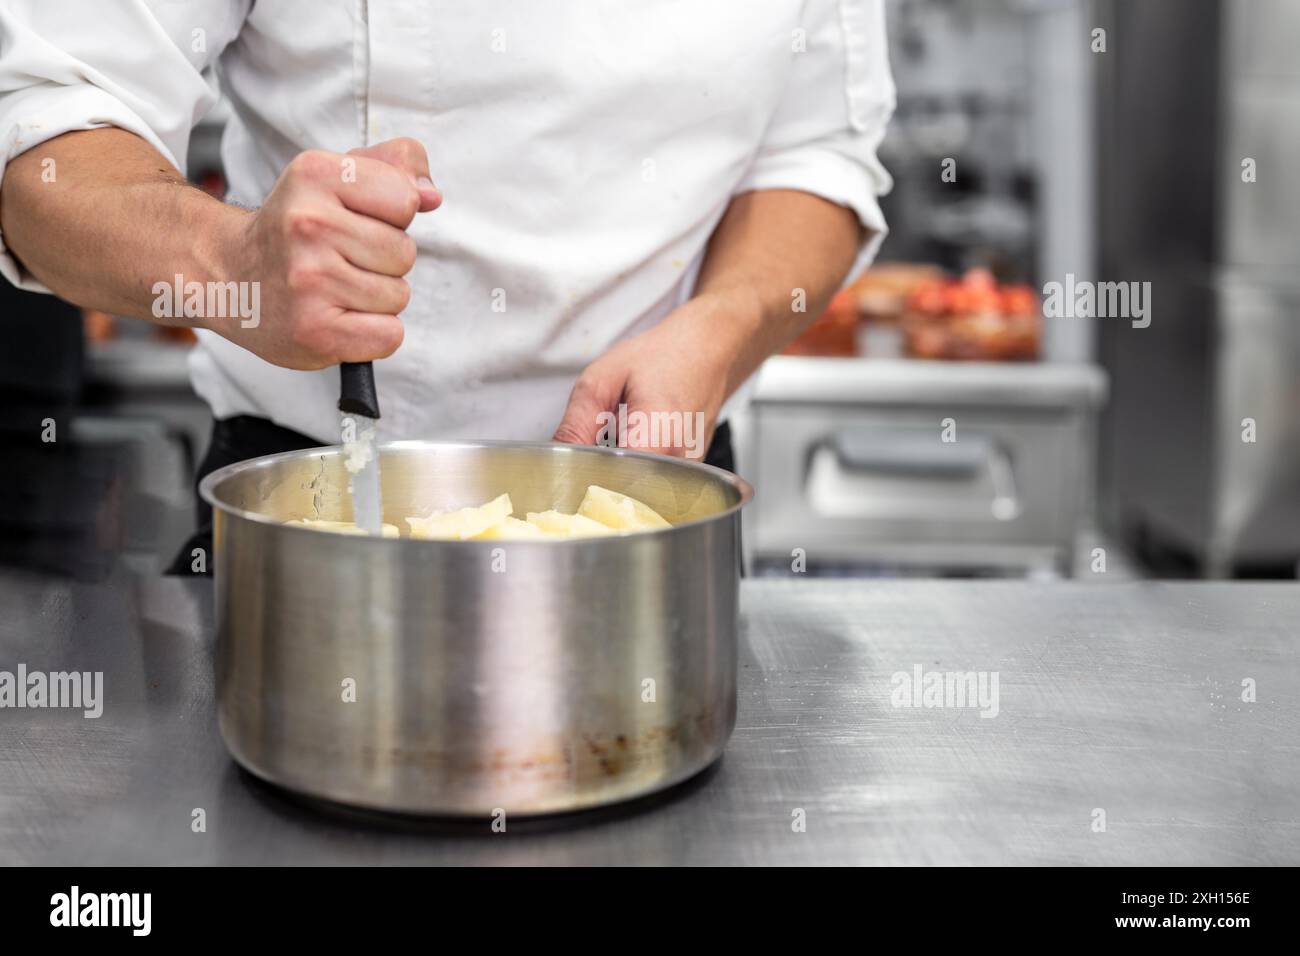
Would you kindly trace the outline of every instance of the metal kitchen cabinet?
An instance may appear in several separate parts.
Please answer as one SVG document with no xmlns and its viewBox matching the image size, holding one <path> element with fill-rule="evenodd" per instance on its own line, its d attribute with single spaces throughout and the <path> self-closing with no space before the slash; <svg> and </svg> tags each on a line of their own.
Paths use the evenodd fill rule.
<svg viewBox="0 0 1300 956">
<path fill-rule="evenodd" d="M 1110 1 L 1099 6 L 1099 21 L 1129 40 L 1099 59 L 1100 265 L 1104 279 L 1150 281 L 1153 304 L 1151 327 L 1133 330 L 1124 322 L 1099 322 L 1099 354 L 1114 383 L 1101 452 L 1103 513 L 1115 531 L 1137 543 L 1147 556 L 1192 566 L 1211 578 L 1244 572 L 1290 574 L 1300 561 L 1300 238 L 1300 186 L 1292 171 L 1300 160 L 1300 64 L 1295 55 L 1300 5 L 1283 0 L 1225 4 L 1216 0 L 1153 0 L 1139 4 Z M 1169 134 L 1150 135 L 1156 123 Z"/>
<path fill-rule="evenodd" d="M 745 529 L 753 562 L 759 567 L 791 564 L 800 548 L 810 569 L 850 567 L 948 572 L 1022 571 L 1047 568 L 1070 574 L 1076 537 L 1092 503 L 1096 414 L 1105 394 L 1105 376 L 1093 366 L 1067 364 L 947 363 L 902 360 L 775 357 L 760 371 L 742 441 L 742 467 L 757 489 Z"/>
</svg>

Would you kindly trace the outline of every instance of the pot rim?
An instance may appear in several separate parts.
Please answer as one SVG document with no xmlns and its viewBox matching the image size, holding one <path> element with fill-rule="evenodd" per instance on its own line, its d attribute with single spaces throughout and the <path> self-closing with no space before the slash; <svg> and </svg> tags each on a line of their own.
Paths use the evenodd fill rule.
<svg viewBox="0 0 1300 956">
<path fill-rule="evenodd" d="M 727 508 L 714 514 L 668 527 L 602 537 L 557 538 L 549 540 L 517 539 L 508 542 L 511 546 L 534 545 L 549 547 L 574 544 L 587 545 L 660 535 L 717 521 L 738 513 L 754 496 L 753 486 L 740 476 L 704 462 L 624 448 L 551 442 L 526 442 L 506 440 L 435 440 L 407 439 L 379 443 L 378 451 L 432 448 L 484 448 L 499 447 L 532 449 L 564 454 L 592 454 L 648 460 L 657 464 L 697 471 L 730 486 L 739 494 L 739 500 Z M 215 492 L 216 486 L 232 476 L 270 466 L 279 462 L 325 454 L 343 454 L 342 445 L 323 445 L 317 447 L 276 453 L 236 462 L 211 472 L 200 481 L 198 489 L 201 498 L 215 510 L 256 523 L 274 526 L 291 532 L 321 534 L 321 530 L 291 524 L 261 513 L 233 506 L 219 500 Z M 498 547 L 503 543 L 497 539 L 484 541 L 440 539 L 388 538 L 367 535 L 350 537 L 357 542 L 422 546 L 447 544 Z"/>
</svg>

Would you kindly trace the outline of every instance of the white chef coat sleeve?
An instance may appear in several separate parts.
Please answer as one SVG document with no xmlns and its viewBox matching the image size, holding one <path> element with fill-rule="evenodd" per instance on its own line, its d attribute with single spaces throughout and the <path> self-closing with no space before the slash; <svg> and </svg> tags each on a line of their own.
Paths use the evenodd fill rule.
<svg viewBox="0 0 1300 956">
<path fill-rule="evenodd" d="M 144 138 L 183 171 L 191 129 L 216 101 L 216 94 L 203 74 L 240 30 L 251 0 L 4 0 L 0 5 L 0 185 L 8 163 L 15 157 L 65 132 L 115 126 Z M 0 275 L 20 287 L 34 291 L 49 291 L 21 268 L 7 251 L 0 234 Z"/>
<path fill-rule="evenodd" d="M 870 232 L 846 281 L 851 281 L 872 261 L 887 229 L 877 198 L 890 190 L 892 181 L 876 154 L 895 106 L 895 91 L 888 61 L 883 0 L 807 0 L 798 32 L 792 36 L 793 64 L 784 97 L 773 116 L 762 143 L 736 192 L 772 189 L 789 189 L 809 192 L 851 209 Z"/>
</svg>

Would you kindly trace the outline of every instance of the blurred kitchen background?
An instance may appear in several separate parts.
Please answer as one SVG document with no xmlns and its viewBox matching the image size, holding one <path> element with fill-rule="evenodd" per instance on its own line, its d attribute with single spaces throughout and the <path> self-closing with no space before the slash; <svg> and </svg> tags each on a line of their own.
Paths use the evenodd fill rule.
<svg viewBox="0 0 1300 956">
<path fill-rule="evenodd" d="M 1137 577 L 1297 577 L 1300 558 L 1300 186 L 1292 172 L 1300 161 L 1300 2 L 1283 0 L 887 0 L 898 108 L 881 156 L 896 182 L 884 205 L 892 229 L 879 261 L 788 351 L 761 370 L 750 408 L 735 424 L 740 470 L 759 490 L 744 527 L 751 574 L 1005 576 L 1115 580 Z M 192 527 L 192 472 L 208 438 L 208 412 L 190 389 L 185 368 L 188 335 L 80 310 L 0 284 L 0 395 L 11 409 L 0 426 L 8 467 L 0 471 L 0 560 L 93 577 L 123 558 L 138 569 L 161 571 Z M 1126 318 L 1043 317 L 1044 284 L 1075 281 L 1151 282 L 1151 324 L 1139 329 Z M 220 196 L 220 109 L 194 132 L 190 177 Z M 51 419 L 59 439 L 35 449 L 29 438 Z"/>
</svg>

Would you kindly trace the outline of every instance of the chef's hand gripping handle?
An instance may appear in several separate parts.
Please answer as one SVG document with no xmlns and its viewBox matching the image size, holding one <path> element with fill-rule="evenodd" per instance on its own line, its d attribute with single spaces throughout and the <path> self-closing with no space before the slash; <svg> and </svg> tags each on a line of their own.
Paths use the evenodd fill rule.
<svg viewBox="0 0 1300 956">
<path fill-rule="evenodd" d="M 372 362 L 344 363 L 340 365 L 341 379 L 341 389 L 338 407 L 341 412 L 359 415 L 378 420 L 380 416 Z"/>
</svg>

